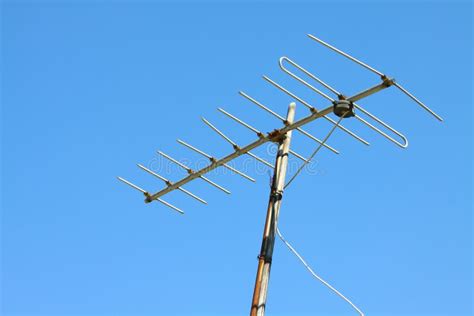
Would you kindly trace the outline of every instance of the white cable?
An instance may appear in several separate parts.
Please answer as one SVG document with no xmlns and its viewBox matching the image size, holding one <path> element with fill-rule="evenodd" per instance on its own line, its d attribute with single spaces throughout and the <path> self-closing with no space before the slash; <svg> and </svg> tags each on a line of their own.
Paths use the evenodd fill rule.
<svg viewBox="0 0 474 316">
<path fill-rule="evenodd" d="M 349 304 L 350 304 L 353 309 L 361 316 L 364 316 L 364 313 L 353 303 L 341 293 L 327 282 L 314 272 L 312 269 L 306 262 L 298 252 L 293 248 L 289 242 L 285 240 L 278 227 L 277 227 L 276 231 L 278 235 L 281 240 L 289 249 L 300 261 L 313 276 L 328 288 L 332 291 Z"/>
</svg>

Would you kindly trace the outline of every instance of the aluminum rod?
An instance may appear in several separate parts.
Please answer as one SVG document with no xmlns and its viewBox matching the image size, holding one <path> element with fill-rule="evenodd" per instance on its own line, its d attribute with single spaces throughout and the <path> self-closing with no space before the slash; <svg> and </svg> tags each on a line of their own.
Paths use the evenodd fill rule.
<svg viewBox="0 0 474 316">
<path fill-rule="evenodd" d="M 289 153 L 299 159 L 303 161 L 304 162 L 308 162 L 308 160 L 301 155 L 292 150 L 289 150 Z"/>
<path fill-rule="evenodd" d="M 131 187 L 143 193 L 147 198 L 147 199 L 151 198 L 151 197 L 147 191 L 132 183 L 121 177 L 117 177 L 117 179 Z M 154 200 L 156 200 L 167 206 L 172 209 L 182 214 L 184 214 L 184 212 L 180 209 L 169 203 L 165 201 L 160 198 L 154 198 Z"/>
<path fill-rule="evenodd" d="M 327 84 L 319 78 L 304 68 L 297 64 L 286 56 L 284 56 L 280 58 L 279 63 L 280 69 L 282 70 L 291 76 L 296 76 L 285 67 L 284 66 L 284 61 L 288 62 L 296 68 L 300 70 L 308 76 L 319 83 L 332 92 L 337 95 L 341 95 L 341 93 L 340 93 L 332 87 Z"/>
<path fill-rule="evenodd" d="M 280 68 L 287 74 L 296 80 L 300 82 L 321 96 L 328 100 L 332 102 L 335 100 L 326 94 L 312 85 L 307 82 L 287 69 L 282 65 L 282 61 L 285 60 L 287 61 L 298 69 L 299 69 L 306 74 L 319 83 L 324 85 L 325 87 L 329 87 L 328 86 L 324 84 L 324 82 L 318 78 L 312 75 L 311 73 L 295 63 L 286 57 L 281 57 L 279 61 Z"/>
<path fill-rule="evenodd" d="M 267 107 L 244 92 L 239 90 L 239 94 L 259 107 L 277 118 L 286 123 L 286 119 L 272 110 Z M 329 145 L 328 145 L 324 143 L 319 139 L 307 132 L 301 128 L 297 128 L 296 130 L 298 131 L 302 134 L 315 141 L 320 144 L 321 144 L 328 149 L 337 154 L 339 154 L 339 151 L 338 151 Z"/>
<path fill-rule="evenodd" d="M 365 111 L 363 108 L 359 107 L 354 104 L 354 107 L 358 108 L 359 110 L 379 123 L 402 139 L 402 142 L 400 142 L 395 139 L 381 130 L 358 115 L 356 113 L 355 117 L 366 125 L 368 126 L 398 146 L 402 148 L 407 148 L 408 146 L 408 139 L 402 134 L 383 121 L 378 119 L 369 112 Z"/>
<path fill-rule="evenodd" d="M 360 65 L 380 76 L 384 76 L 384 74 L 370 66 L 363 62 L 348 54 L 329 44 L 325 42 L 311 34 L 307 34 L 310 38 L 316 41 L 326 47 L 334 51 L 347 58 Z"/>
<path fill-rule="evenodd" d="M 210 122 L 202 116 L 201 118 L 205 124 L 209 127 L 233 146 L 234 150 L 238 149 L 240 147 L 226 135 Z M 274 166 L 265 160 L 250 152 L 247 152 L 246 154 L 271 168 L 275 167 Z"/>
<path fill-rule="evenodd" d="M 186 147 L 206 157 L 211 160 L 211 163 L 215 163 L 217 161 L 215 158 L 208 154 L 185 142 L 179 139 L 178 138 L 177 142 Z M 232 167 L 225 163 L 222 166 L 243 177 L 247 179 L 252 182 L 255 182 L 255 179 L 236 169 Z"/>
<path fill-rule="evenodd" d="M 156 177 L 166 183 L 170 183 L 170 181 L 164 177 L 158 174 L 151 170 L 140 164 L 137 164 L 138 167 L 148 173 Z"/>
<path fill-rule="evenodd" d="M 289 153 L 293 155 L 297 158 L 301 160 L 306 163 L 310 162 L 309 161 L 309 160 L 305 158 L 301 155 L 297 153 L 290 149 L 289 152 Z"/>
<path fill-rule="evenodd" d="M 185 214 L 183 213 L 185 212 L 175 206 L 171 204 L 170 203 L 165 201 L 160 198 L 155 199 L 165 205 L 181 214 Z"/>
<path fill-rule="evenodd" d="M 223 113 L 227 116 L 231 118 L 235 121 L 239 123 L 243 126 L 251 130 L 260 136 L 263 136 L 263 133 L 259 131 L 255 128 L 250 125 L 239 119 L 233 115 L 220 108 L 218 108 L 219 111 Z M 297 158 L 305 162 L 309 162 L 303 156 L 297 153 L 292 150 L 289 150 L 289 153 L 293 155 Z"/>
<path fill-rule="evenodd" d="M 243 91 L 239 91 L 239 94 L 256 105 L 269 113 L 274 116 L 281 120 L 282 122 L 286 122 L 286 119 L 282 116 L 275 112 L 258 101 L 244 92 Z"/>
<path fill-rule="evenodd" d="M 138 167 L 148 173 L 158 178 L 164 182 L 168 185 L 172 185 L 172 182 L 166 178 L 151 170 L 140 164 L 137 164 Z M 201 198 L 187 190 L 181 187 L 178 187 L 177 189 L 191 197 L 204 204 L 207 204 L 207 202 Z"/>
<path fill-rule="evenodd" d="M 146 195 L 149 193 L 147 191 L 132 183 L 121 177 L 117 177 L 117 179 L 131 187 L 135 189 L 136 190 L 137 190 Z"/>
<path fill-rule="evenodd" d="M 200 178 L 209 184 L 219 189 L 227 194 L 232 194 L 230 193 L 232 192 L 209 179 L 208 178 L 201 175 L 199 178 Z"/>
<path fill-rule="evenodd" d="M 258 130 L 250 125 L 244 122 L 233 115 L 229 113 L 223 109 L 222 108 L 218 108 L 218 112 L 219 111 L 230 118 L 237 122 L 243 126 L 251 130 L 258 135 L 259 135 L 263 134 Z"/>
<path fill-rule="evenodd" d="M 280 90 L 293 98 L 306 106 L 314 111 L 318 111 L 314 107 L 307 102 L 300 98 L 283 87 L 268 77 L 267 76 L 263 76 L 263 80 L 264 79 Z M 340 124 L 338 127 L 353 137 L 366 145 L 370 145 L 370 143 L 364 139 L 357 135 Z M 331 118 L 327 116 L 324 116 L 324 118 L 336 126 L 337 122 Z"/>
<path fill-rule="evenodd" d="M 189 144 L 179 139 L 177 139 L 177 142 L 182 145 L 192 150 L 209 159 L 213 159 L 214 158 L 210 155 L 204 152 Z"/>
<path fill-rule="evenodd" d="M 176 164 L 187 171 L 189 172 L 187 173 L 193 173 L 193 170 L 184 164 L 175 159 L 161 151 L 157 151 L 157 153 L 167 159 Z"/>
<path fill-rule="evenodd" d="M 443 118 L 437 114 L 427 106 L 419 100 L 412 94 L 404 88 L 399 84 L 395 82 L 394 83 L 393 85 L 395 86 L 401 91 L 409 97 L 414 101 L 420 106 L 428 112 L 438 120 L 442 122 L 443 120 Z"/>
<path fill-rule="evenodd" d="M 177 189 L 191 197 L 204 204 L 208 204 L 205 200 L 199 197 L 186 189 L 182 188 L 183 187 L 178 187 Z"/>
<path fill-rule="evenodd" d="M 237 144 L 233 141 L 226 135 L 211 123 L 206 119 L 203 117 L 201 117 L 202 121 L 209 127 L 219 135 L 225 140 L 233 146 L 237 146 Z"/>
<path fill-rule="evenodd" d="M 265 75 L 263 75 L 262 78 L 280 90 L 299 102 L 305 106 L 312 111 L 318 110 L 315 107 L 310 104 L 291 92 Z"/>
<path fill-rule="evenodd" d="M 271 168 L 275 168 L 274 167 L 272 164 L 265 160 L 261 158 L 249 151 L 249 152 L 245 153 L 248 155 L 252 157 L 258 161 L 262 163 Z"/>
<path fill-rule="evenodd" d="M 175 159 L 166 154 L 161 151 L 157 151 L 157 153 L 167 159 L 176 164 L 187 171 L 189 175 L 195 173 L 192 169 Z M 228 194 L 231 194 L 231 192 L 225 188 L 212 181 L 206 177 L 205 177 L 201 175 L 201 176 L 198 177 L 200 178 L 206 182 L 217 188 L 222 191 Z"/>
</svg>

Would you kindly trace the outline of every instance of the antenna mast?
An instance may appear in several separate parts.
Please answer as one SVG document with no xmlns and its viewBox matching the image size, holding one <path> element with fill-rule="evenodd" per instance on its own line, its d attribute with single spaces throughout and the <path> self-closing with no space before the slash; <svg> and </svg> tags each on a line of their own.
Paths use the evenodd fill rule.
<svg viewBox="0 0 474 316">
<path fill-rule="evenodd" d="M 265 311 L 266 300 L 271 267 L 273 250 L 275 241 L 275 235 L 285 182 L 292 131 L 289 131 L 281 136 L 276 157 L 273 177 L 266 218 L 258 264 L 257 273 L 254 290 L 250 316 L 263 316 Z M 288 108 L 286 120 L 289 124 L 293 123 L 294 119 L 296 105 L 293 101 Z"/>
</svg>

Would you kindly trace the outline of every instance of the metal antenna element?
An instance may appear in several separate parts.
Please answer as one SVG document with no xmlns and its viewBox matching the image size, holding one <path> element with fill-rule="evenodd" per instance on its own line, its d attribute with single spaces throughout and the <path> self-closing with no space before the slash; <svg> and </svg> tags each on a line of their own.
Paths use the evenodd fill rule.
<svg viewBox="0 0 474 316">
<path fill-rule="evenodd" d="M 140 187 L 132 183 L 121 177 L 117 177 L 117 179 L 128 185 L 133 188 L 141 192 L 146 195 L 148 195 L 148 192 Z"/>
<path fill-rule="evenodd" d="M 287 57 L 281 57 L 279 61 L 280 69 L 304 85 L 331 102 L 335 102 L 335 100 L 327 95 L 304 80 L 286 68 L 283 63 L 287 62 L 305 74 L 309 77 L 317 82 L 322 85 L 333 93 L 341 100 L 345 98 L 343 94 L 339 92 L 328 84 L 323 81 L 304 68 L 299 65 Z M 379 124 L 383 126 L 402 139 L 402 143 L 396 140 L 355 113 L 354 117 L 369 127 L 400 147 L 405 148 L 408 146 L 408 141 L 406 137 L 402 134 L 383 121 L 360 106 L 353 102 L 353 106 Z"/>
<path fill-rule="evenodd" d="M 117 177 L 120 181 L 141 192 L 148 198 L 149 197 L 149 193 L 143 189 L 136 185 L 128 181 L 123 178 L 119 177 Z M 176 211 L 182 214 L 184 214 L 184 212 L 180 209 L 167 202 L 162 199 L 158 198 L 156 200 L 167 206 Z"/>
<path fill-rule="evenodd" d="M 308 34 L 308 38 L 309 37 L 319 43 L 328 48 L 349 59 L 374 73 L 380 76 L 385 85 L 390 84 L 396 87 L 414 101 L 438 120 L 443 121 L 441 117 L 419 100 L 412 94 L 404 88 L 398 83 L 393 79 L 388 79 L 389 77 L 379 71 L 348 54 L 325 42 L 311 34 Z"/>
<path fill-rule="evenodd" d="M 311 34 L 307 34 L 310 38 L 329 48 L 334 51 L 351 60 L 371 71 L 379 75 L 380 76 L 384 76 L 384 74 L 357 59 L 344 52 L 325 42 Z"/>
<path fill-rule="evenodd" d="M 141 164 L 137 167 L 164 182 L 164 186 L 152 193 L 118 176 L 118 180 L 144 195 L 146 203 L 156 201 L 182 214 L 182 210 L 161 198 L 171 191 L 178 190 L 204 204 L 208 202 L 183 187 L 194 179 L 201 179 L 224 193 L 230 194 L 229 190 L 210 180 L 205 175 L 216 168 L 223 167 L 252 182 L 256 181 L 250 175 L 231 166 L 230 162 L 241 156 L 246 155 L 273 169 L 272 183 L 258 265 L 250 316 L 264 316 L 275 239 L 277 235 L 300 260 L 311 273 L 317 279 L 348 303 L 362 316 L 362 311 L 349 300 L 315 273 L 278 231 L 277 224 L 284 191 L 319 151 L 322 147 L 338 155 L 338 151 L 326 143 L 335 130 L 339 130 L 368 146 L 368 141 L 341 124 L 342 121 L 353 117 L 357 121 L 365 125 L 391 142 L 402 148 L 408 147 L 408 140 L 403 134 L 384 121 L 356 103 L 361 100 L 387 88 L 394 86 L 441 122 L 442 118 L 392 78 L 354 57 L 308 33 L 311 39 L 378 75 L 382 82 L 372 86 L 351 96 L 345 95 L 290 58 L 284 56 L 279 59 L 279 67 L 285 74 L 323 98 L 328 105 L 319 109 L 267 76 L 262 76 L 265 81 L 310 110 L 300 119 L 295 118 L 295 101 L 289 104 L 286 118 L 243 91 L 238 92 L 241 96 L 279 120 L 281 125 L 268 132 L 263 132 L 221 108 L 217 110 L 255 134 L 255 139 L 246 145 L 240 146 L 215 125 L 203 117 L 202 121 L 212 130 L 232 146 L 232 151 L 222 157 L 217 158 L 190 144 L 178 139 L 178 143 L 209 160 L 206 165 L 196 170 L 159 150 L 157 154 L 186 171 L 187 175 L 173 182 Z M 318 144 L 308 159 L 290 149 L 293 129 Z M 321 118 L 332 124 L 330 132 L 320 139 L 302 128 Z M 279 147 L 273 164 L 253 153 L 253 150 L 267 143 L 272 143 Z M 303 162 L 285 185 L 289 156 L 290 154 Z"/>
</svg>

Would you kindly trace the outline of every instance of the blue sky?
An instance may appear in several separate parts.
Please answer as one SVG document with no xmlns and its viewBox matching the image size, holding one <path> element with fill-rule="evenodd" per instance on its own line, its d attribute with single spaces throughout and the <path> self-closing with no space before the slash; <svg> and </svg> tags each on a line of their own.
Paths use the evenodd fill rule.
<svg viewBox="0 0 474 316">
<path fill-rule="evenodd" d="M 155 192 L 163 184 L 135 167 L 141 162 L 175 181 L 185 174 L 158 158 L 155 152 L 159 149 L 181 160 L 203 164 L 199 156 L 179 146 L 174 139 L 180 138 L 220 157 L 232 149 L 203 125 L 199 118 L 204 115 L 242 145 L 255 139 L 253 135 L 216 112 L 216 107 L 223 107 L 266 132 L 282 124 L 237 95 L 241 89 L 283 115 L 291 99 L 261 80 L 261 74 L 269 75 L 321 109 L 328 103 L 284 75 L 277 67 L 278 57 L 287 55 L 349 95 L 379 82 L 376 76 L 305 37 L 310 32 L 393 76 L 446 119 L 440 124 L 398 91 L 390 88 L 359 103 L 406 133 L 411 145 L 403 151 L 351 118 L 343 123 L 371 142 L 368 148 L 338 130 L 328 142 L 342 152 L 339 156 L 322 149 L 311 174 L 304 172 L 285 193 L 280 220 L 280 229 L 321 275 L 348 296 L 369 316 L 472 315 L 472 4 L 451 1 L 401 2 L 230 2 L 175 3 L 118 1 L 3 1 L 1 9 L 2 201 L 1 305 L 3 315 L 246 315 L 249 310 L 268 195 L 268 172 L 241 158 L 238 162 L 257 180 L 255 184 L 220 170 L 208 176 L 233 192 L 228 196 L 200 181 L 186 187 L 210 202 L 206 207 L 176 191 L 166 198 L 187 212 L 183 217 L 158 203 L 144 204 L 141 195 L 115 180 L 119 175 Z M 268 315 L 356 315 L 348 306 L 313 279 L 279 241 L 276 242 L 268 302 Z M 316 144 L 295 133 L 292 148 L 307 157 Z M 319 119 L 306 128 L 321 138 L 330 130 L 331 124 Z M 309 114 L 302 104 L 297 104 L 297 119 Z M 271 161 L 270 149 L 263 148 L 257 152 Z M 292 157 L 290 175 L 299 162 Z"/>
</svg>

